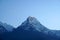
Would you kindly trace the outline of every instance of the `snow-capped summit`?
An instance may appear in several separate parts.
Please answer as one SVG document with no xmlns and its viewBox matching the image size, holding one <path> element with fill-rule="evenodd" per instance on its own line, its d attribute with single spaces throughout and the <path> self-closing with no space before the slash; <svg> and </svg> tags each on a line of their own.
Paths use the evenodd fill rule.
<svg viewBox="0 0 60 40">
<path fill-rule="evenodd" d="M 29 16 L 26 21 L 30 24 L 32 24 L 41 23 L 34 17 L 33 17 Z"/>
<path fill-rule="evenodd" d="M 27 19 L 28 22 L 31 23 L 32 23 L 37 20 L 35 17 L 33 17 L 29 16 Z"/>
<path fill-rule="evenodd" d="M 35 31 L 36 30 L 40 32 L 43 31 L 47 30 L 47 28 L 45 27 L 34 17 L 29 16 L 27 19 L 28 20 L 26 20 L 16 29 L 21 31 L 21 29 L 24 30 L 31 31 Z"/>
</svg>

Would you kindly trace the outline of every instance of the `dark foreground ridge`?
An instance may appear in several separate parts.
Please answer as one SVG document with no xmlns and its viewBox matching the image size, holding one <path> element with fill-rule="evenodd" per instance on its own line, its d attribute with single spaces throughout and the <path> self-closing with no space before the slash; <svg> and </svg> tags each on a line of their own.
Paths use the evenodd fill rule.
<svg viewBox="0 0 60 40">
<path fill-rule="evenodd" d="M 28 20 L 26 20 L 19 26 L 17 27 L 19 28 L 13 29 L 13 31 L 8 32 L 7 30 L 5 33 L 5 31 L 1 33 L 1 27 L 3 26 L 0 26 L 0 40 L 60 40 L 60 29 L 59 31 L 57 30 L 51 30 L 42 25 L 38 20 L 34 17 L 29 16 L 27 19 Z M 4 30 L 5 30 L 5 29 L 4 28 Z"/>
</svg>

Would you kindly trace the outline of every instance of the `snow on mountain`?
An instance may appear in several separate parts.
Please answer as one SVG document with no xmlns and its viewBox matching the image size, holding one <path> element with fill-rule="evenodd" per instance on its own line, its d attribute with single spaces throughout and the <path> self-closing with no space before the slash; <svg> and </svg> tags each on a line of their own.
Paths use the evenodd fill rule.
<svg viewBox="0 0 60 40">
<path fill-rule="evenodd" d="M 54 31 L 49 29 L 44 26 L 34 17 L 29 16 L 27 19 L 28 20 L 26 20 L 15 30 L 20 31 L 25 31 L 23 30 L 32 31 L 36 31 L 44 33 L 48 35 L 55 36 L 57 35 L 58 36 L 60 32 L 57 34 L 56 32 L 58 31 Z"/>
<path fill-rule="evenodd" d="M 8 31 L 12 31 L 13 30 L 13 26 L 9 25 L 5 23 L 0 22 L 0 26 L 1 25 Z"/>
<path fill-rule="evenodd" d="M 7 32 L 7 31 L 1 24 L 0 27 L 0 33 Z"/>
<path fill-rule="evenodd" d="M 29 30 L 33 31 L 36 30 L 40 32 L 45 31 L 43 32 L 47 32 L 48 29 L 44 26 L 34 17 L 29 16 L 27 19 L 28 20 L 26 20 L 16 29 L 19 30 L 21 29 L 31 31 Z"/>
</svg>

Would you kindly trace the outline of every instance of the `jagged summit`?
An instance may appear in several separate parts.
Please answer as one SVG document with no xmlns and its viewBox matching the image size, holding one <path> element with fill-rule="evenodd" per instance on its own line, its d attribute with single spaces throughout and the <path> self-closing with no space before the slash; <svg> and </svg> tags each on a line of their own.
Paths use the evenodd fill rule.
<svg viewBox="0 0 60 40">
<path fill-rule="evenodd" d="M 27 19 L 29 21 L 33 21 L 35 19 L 36 21 L 36 18 L 34 17 L 29 16 Z"/>
<path fill-rule="evenodd" d="M 32 24 L 38 22 L 39 24 L 38 20 L 34 17 L 29 16 L 26 21 L 27 21 Z"/>
</svg>

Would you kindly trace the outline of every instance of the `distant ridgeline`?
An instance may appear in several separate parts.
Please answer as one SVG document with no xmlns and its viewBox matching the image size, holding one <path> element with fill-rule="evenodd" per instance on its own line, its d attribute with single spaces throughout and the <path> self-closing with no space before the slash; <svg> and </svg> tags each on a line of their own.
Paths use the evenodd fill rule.
<svg viewBox="0 0 60 40">
<path fill-rule="evenodd" d="M 21 25 L 16 28 L 15 28 L 12 26 L 5 23 L 0 22 L 0 40 L 60 40 L 60 30 L 51 30 L 42 25 L 38 20 L 34 17 L 29 16 Z"/>
</svg>

